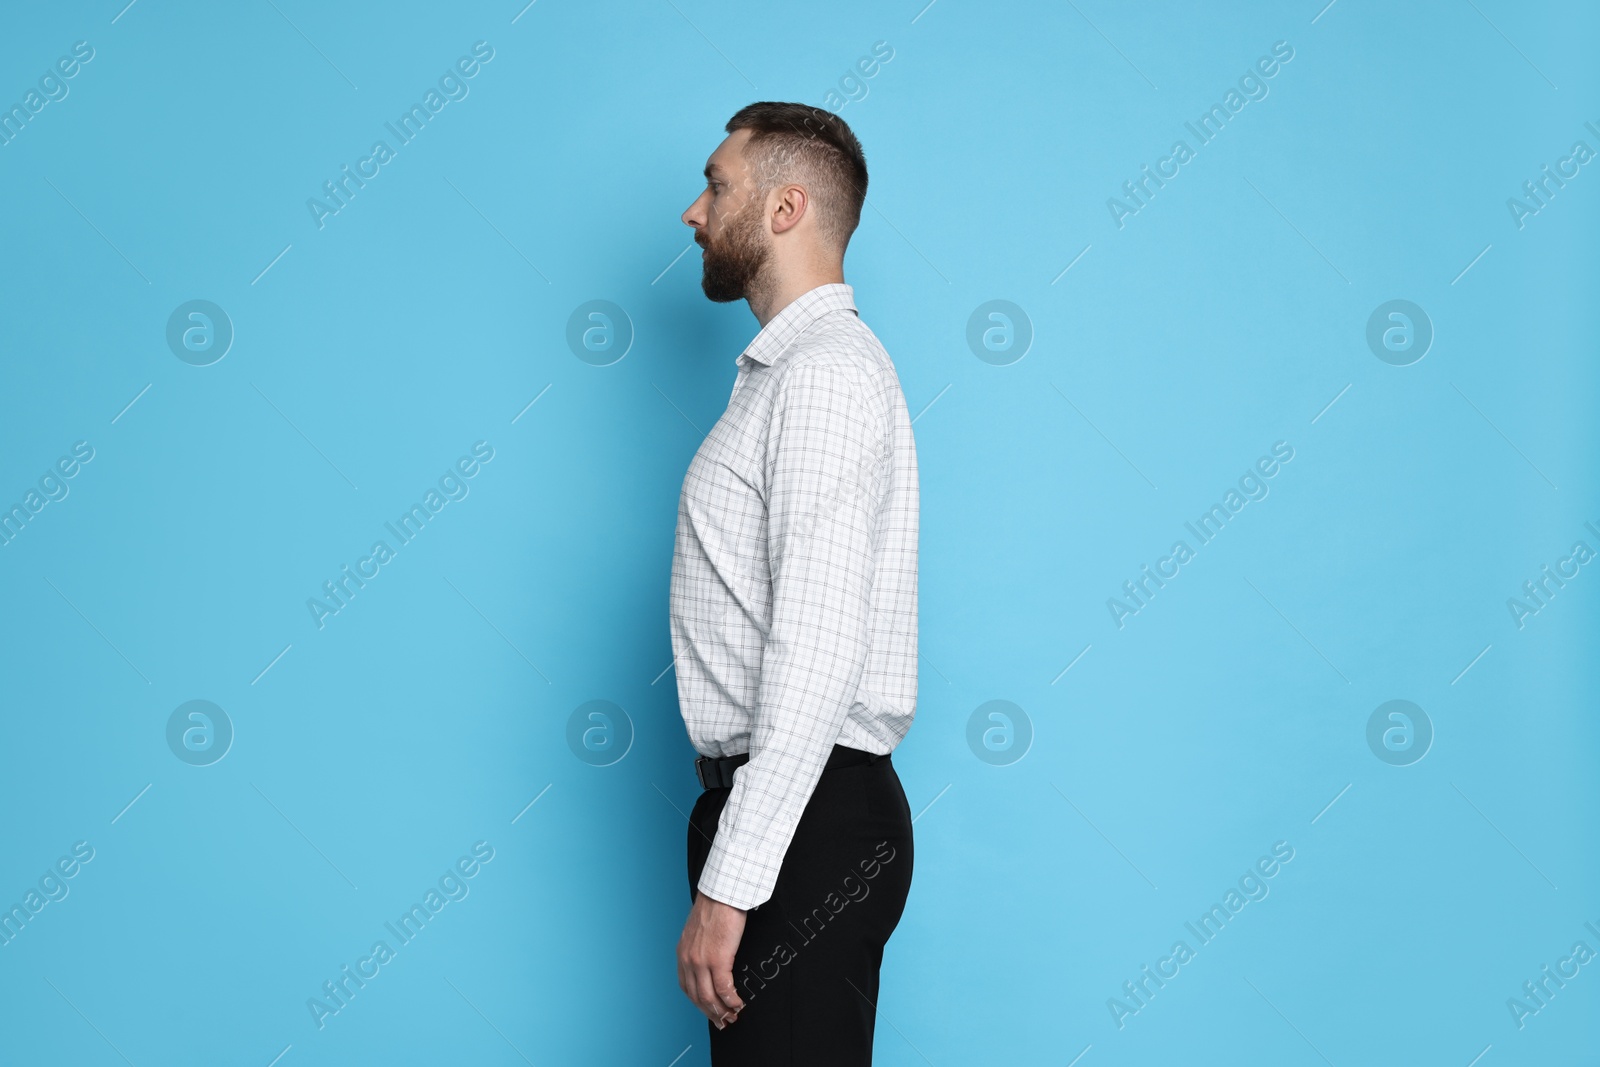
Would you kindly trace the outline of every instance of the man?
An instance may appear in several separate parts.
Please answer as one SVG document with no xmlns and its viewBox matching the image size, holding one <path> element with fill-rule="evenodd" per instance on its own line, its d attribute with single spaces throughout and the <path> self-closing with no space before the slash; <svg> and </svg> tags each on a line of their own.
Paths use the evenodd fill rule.
<svg viewBox="0 0 1600 1067">
<path fill-rule="evenodd" d="M 841 265 L 864 202 L 868 174 L 860 144 L 838 116 L 807 105 L 763 102 L 740 109 L 704 170 L 708 186 L 681 217 L 704 250 L 702 288 L 713 302 L 746 301 L 762 328 L 738 361 L 728 407 L 697 451 L 682 486 L 671 581 L 671 630 L 681 707 L 703 788 L 687 830 L 691 910 L 678 947 L 679 986 L 707 1016 L 714 1067 L 870 1064 L 881 958 L 910 890 L 913 854 L 910 810 L 889 755 L 911 727 L 916 697 L 918 475 L 910 421 L 893 362 L 857 314 Z"/>
</svg>

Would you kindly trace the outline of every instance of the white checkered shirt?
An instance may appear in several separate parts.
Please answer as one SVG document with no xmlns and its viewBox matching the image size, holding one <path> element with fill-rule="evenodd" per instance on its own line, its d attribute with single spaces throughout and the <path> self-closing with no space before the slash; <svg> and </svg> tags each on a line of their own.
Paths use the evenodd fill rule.
<svg viewBox="0 0 1600 1067">
<path fill-rule="evenodd" d="M 737 770 L 698 889 L 710 898 L 747 910 L 768 900 L 799 820 L 835 743 L 875 753 L 892 752 L 911 726 L 917 693 L 917 577 L 919 485 L 911 421 L 889 354 L 856 313 L 851 286 L 836 282 L 814 288 L 778 312 L 737 359 L 737 378 L 726 410 L 702 443 L 688 469 L 680 498 L 670 590 L 671 631 L 681 712 L 694 748 L 707 757 L 750 753 L 750 761 Z"/>
</svg>

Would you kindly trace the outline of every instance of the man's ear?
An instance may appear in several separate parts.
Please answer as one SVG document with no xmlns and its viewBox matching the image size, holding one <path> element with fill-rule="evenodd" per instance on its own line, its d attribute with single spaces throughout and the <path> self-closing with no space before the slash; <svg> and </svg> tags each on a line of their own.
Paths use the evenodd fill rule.
<svg viewBox="0 0 1600 1067">
<path fill-rule="evenodd" d="M 774 235 L 783 233 L 797 226 L 805 216 L 809 205 L 808 196 L 804 187 L 796 184 L 791 184 L 781 188 L 778 192 L 778 198 L 772 214 L 772 231 Z"/>
</svg>

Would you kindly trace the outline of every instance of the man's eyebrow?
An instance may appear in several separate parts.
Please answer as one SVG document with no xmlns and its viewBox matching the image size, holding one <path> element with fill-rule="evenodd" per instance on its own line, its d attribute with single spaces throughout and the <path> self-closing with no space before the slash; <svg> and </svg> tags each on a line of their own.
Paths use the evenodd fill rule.
<svg viewBox="0 0 1600 1067">
<path fill-rule="evenodd" d="M 721 168 L 717 165 L 709 162 L 704 169 L 704 175 L 709 181 L 714 175 L 713 171 L 720 171 Z"/>
</svg>

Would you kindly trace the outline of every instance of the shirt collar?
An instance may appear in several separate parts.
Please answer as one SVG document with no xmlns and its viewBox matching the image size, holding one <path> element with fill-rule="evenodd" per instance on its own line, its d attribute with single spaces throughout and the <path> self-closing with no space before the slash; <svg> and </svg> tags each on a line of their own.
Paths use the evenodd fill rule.
<svg viewBox="0 0 1600 1067">
<path fill-rule="evenodd" d="M 808 327 L 825 314 L 842 309 L 859 314 L 853 299 L 853 287 L 844 283 L 828 283 L 811 289 L 788 304 L 764 326 L 736 362 L 748 357 L 751 361 L 769 366 L 773 364 Z"/>
</svg>

